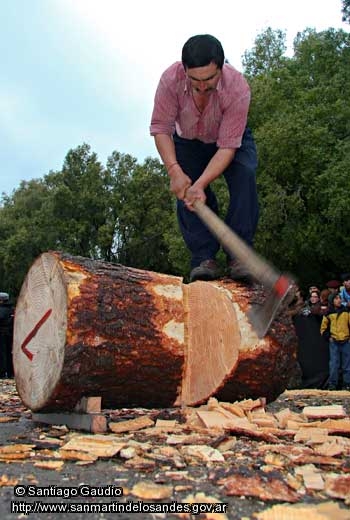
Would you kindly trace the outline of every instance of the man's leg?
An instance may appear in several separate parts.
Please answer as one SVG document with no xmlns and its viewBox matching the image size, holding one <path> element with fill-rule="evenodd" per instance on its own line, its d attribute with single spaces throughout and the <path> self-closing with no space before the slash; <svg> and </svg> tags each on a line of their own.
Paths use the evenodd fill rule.
<svg viewBox="0 0 350 520">
<path fill-rule="evenodd" d="M 185 242 L 191 253 L 191 268 L 198 267 L 203 260 L 214 259 L 220 247 L 217 241 L 195 213 L 187 209 L 182 201 L 177 200 L 177 212 L 180 229 Z M 200 177 L 211 158 L 215 153 L 217 148 L 215 144 L 211 145 L 204 144 L 197 140 L 191 140 L 183 139 L 175 135 L 174 140 L 176 151 L 177 160 L 185 173 L 191 178 L 193 183 Z M 207 198 L 206 204 L 217 214 L 218 209 L 216 197 L 209 186 L 205 191 Z"/>
<path fill-rule="evenodd" d="M 342 345 L 342 361 L 341 366 L 342 364 L 343 383 L 343 387 L 347 389 L 348 390 L 350 390 L 350 341 L 348 341 Z"/>
<path fill-rule="evenodd" d="M 340 363 L 340 354 L 337 342 L 330 340 L 329 345 L 329 352 L 330 356 L 329 363 L 329 389 L 336 389 L 338 384 L 339 373 Z"/>
<path fill-rule="evenodd" d="M 225 220 L 229 227 L 239 235 L 247 244 L 252 246 L 254 237 L 258 222 L 259 212 L 256 182 L 257 155 L 254 141 L 250 130 L 246 129 L 243 138 L 241 147 L 237 150 L 233 161 L 225 171 L 224 176 L 228 186 L 230 198 L 229 206 Z"/>
<path fill-rule="evenodd" d="M 249 245 L 252 246 L 255 233 L 258 221 L 259 212 L 256 182 L 257 154 L 255 144 L 250 130 L 246 128 L 242 141 L 242 145 L 236 152 L 234 159 L 224 173 L 225 180 L 228 186 L 230 199 L 227 213 L 225 221 L 232 230 Z M 226 252 L 228 264 L 228 276 L 236 280 L 244 282 L 251 282 L 250 274 L 244 265 L 236 261 L 230 252 Z"/>
</svg>

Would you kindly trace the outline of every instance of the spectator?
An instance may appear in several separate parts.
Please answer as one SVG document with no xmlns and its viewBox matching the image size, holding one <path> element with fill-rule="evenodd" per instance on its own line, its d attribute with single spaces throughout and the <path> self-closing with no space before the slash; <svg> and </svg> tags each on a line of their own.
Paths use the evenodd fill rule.
<svg viewBox="0 0 350 520">
<path fill-rule="evenodd" d="M 311 314 L 315 314 L 320 315 L 321 311 L 320 295 L 318 291 L 315 291 L 311 292 L 309 300 L 309 306 Z"/>
<path fill-rule="evenodd" d="M 340 296 L 342 301 L 342 305 L 347 308 L 350 309 L 350 273 L 346 273 L 342 275 L 343 286 L 340 291 Z"/>
<path fill-rule="evenodd" d="M 13 377 L 12 351 L 13 335 L 13 324 L 14 310 L 12 305 L 9 301 L 9 297 L 8 293 L 0 292 L 0 378 L 9 377 Z"/>
<path fill-rule="evenodd" d="M 322 315 L 326 314 L 329 309 L 329 297 L 331 293 L 331 291 L 327 288 L 328 289 L 323 289 L 320 294 L 320 310 Z"/>
<path fill-rule="evenodd" d="M 320 329 L 321 334 L 325 337 L 329 336 L 329 352 L 330 356 L 329 363 L 329 377 L 328 390 L 334 390 L 338 389 L 339 371 L 342 370 L 343 384 L 343 389 L 350 390 L 350 312 L 342 306 L 340 294 L 336 294 L 331 297 L 331 310 L 323 317 Z"/>
<path fill-rule="evenodd" d="M 315 314 L 319 315 L 320 313 L 320 300 L 319 293 L 316 291 L 312 291 L 309 297 L 305 302 L 304 306 L 301 312 L 304 316 L 310 315 L 311 314 Z"/>
<path fill-rule="evenodd" d="M 309 298 L 311 295 L 311 293 L 315 291 L 319 293 L 320 291 L 318 287 L 313 285 L 314 286 L 310 286 L 309 289 Z"/>
<path fill-rule="evenodd" d="M 333 302 L 333 295 L 338 293 L 341 285 L 341 282 L 337 280 L 331 280 L 327 282 L 326 281 L 326 286 L 330 291 L 329 299 L 329 303 L 331 303 L 331 299 Z"/>
</svg>

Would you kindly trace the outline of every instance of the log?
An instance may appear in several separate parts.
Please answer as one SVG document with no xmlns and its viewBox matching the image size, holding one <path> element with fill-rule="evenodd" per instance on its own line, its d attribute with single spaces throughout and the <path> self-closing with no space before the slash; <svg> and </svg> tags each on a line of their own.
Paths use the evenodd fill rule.
<svg viewBox="0 0 350 520">
<path fill-rule="evenodd" d="M 276 321 L 270 335 L 262 339 L 258 339 L 247 318 L 247 312 L 252 302 L 264 301 L 261 289 L 252 289 L 227 280 L 184 284 L 182 278 L 56 252 L 46 252 L 37 258 L 27 273 L 16 305 L 13 352 L 16 386 L 23 403 L 33 411 L 49 412 L 66 410 L 70 412 L 83 397 L 100 395 L 103 408 L 134 407 L 166 407 L 201 404 L 212 395 L 231 402 L 237 399 L 263 396 L 271 401 L 285 389 L 296 358 L 296 338 L 290 320 Z"/>
</svg>

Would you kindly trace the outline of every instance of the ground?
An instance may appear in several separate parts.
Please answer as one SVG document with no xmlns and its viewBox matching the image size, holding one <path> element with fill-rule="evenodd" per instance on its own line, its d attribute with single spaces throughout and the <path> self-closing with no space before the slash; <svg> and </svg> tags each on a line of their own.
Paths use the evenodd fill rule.
<svg viewBox="0 0 350 520">
<path fill-rule="evenodd" d="M 350 419 L 350 392 L 336 392 L 303 390 L 283 392 L 276 401 L 265 406 L 263 401 L 250 401 L 224 406 L 214 401 L 201 409 L 228 415 L 239 414 L 226 428 L 208 428 L 198 421 L 197 410 L 148 410 L 142 409 L 105 411 L 109 422 L 123 427 L 119 433 L 91 434 L 33 422 L 31 412 L 23 406 L 17 394 L 14 381 L 3 379 L 0 383 L 1 404 L 0 413 L 0 514 L 2 519 L 25 518 L 24 506 L 32 506 L 34 502 L 90 505 L 117 502 L 138 505 L 143 501 L 149 509 L 152 502 L 158 510 L 161 504 L 217 502 L 217 512 L 197 514 L 199 506 L 193 506 L 192 513 L 163 513 L 159 511 L 139 513 L 91 512 L 89 518 L 179 519 L 252 520 L 305 518 L 350 519 Z M 105 496 L 63 498 L 59 496 L 19 496 L 23 491 L 41 493 L 39 487 L 46 487 L 54 494 L 64 486 L 72 490 L 79 488 L 96 495 L 98 486 L 104 486 Z M 71 513 L 36 513 L 29 514 L 29 519 L 72 518 Z M 306 407 L 323 407 L 323 419 L 316 419 L 302 413 Z M 150 423 L 141 428 L 127 422 L 132 418 L 149 418 Z M 76 512 L 74 518 L 81 520 L 85 512 Z M 11 512 L 11 502 L 16 502 L 17 512 Z M 123 487 L 123 497 L 110 494 L 118 494 Z M 324 506 L 324 516 L 318 516 Z"/>
</svg>

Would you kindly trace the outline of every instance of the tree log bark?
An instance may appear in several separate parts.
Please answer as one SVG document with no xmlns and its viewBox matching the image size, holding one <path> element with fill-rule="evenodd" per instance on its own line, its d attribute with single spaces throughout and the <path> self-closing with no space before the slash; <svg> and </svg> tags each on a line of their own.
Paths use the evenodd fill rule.
<svg viewBox="0 0 350 520">
<path fill-rule="evenodd" d="M 185 285 L 181 278 L 50 251 L 41 255 L 32 265 L 23 284 L 16 308 L 14 334 L 14 365 L 17 390 L 24 404 L 34 411 L 72 410 L 82 397 L 101 396 L 103 407 L 164 407 L 199 404 L 214 395 L 223 400 L 233 401 L 239 398 L 264 396 L 270 401 L 284 390 L 296 357 L 296 340 L 290 320 L 275 321 L 270 335 L 263 339 L 257 337 L 248 320 L 246 313 L 252 301 L 263 298 L 262 292 L 227 280 L 216 282 L 197 282 Z"/>
</svg>

